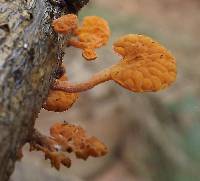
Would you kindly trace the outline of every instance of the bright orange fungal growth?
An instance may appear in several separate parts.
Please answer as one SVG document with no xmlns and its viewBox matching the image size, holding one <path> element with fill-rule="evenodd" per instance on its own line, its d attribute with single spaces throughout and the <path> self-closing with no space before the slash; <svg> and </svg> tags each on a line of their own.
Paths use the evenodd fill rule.
<svg viewBox="0 0 200 181">
<path fill-rule="evenodd" d="M 95 137 L 88 137 L 84 129 L 79 126 L 71 125 L 73 124 L 63 123 L 55 123 L 50 129 L 50 133 L 51 137 L 45 136 L 35 130 L 33 134 L 32 139 L 30 143 L 30 151 L 37 150 L 37 151 L 41 151 L 45 153 L 45 157 L 46 159 L 50 159 L 52 167 L 55 167 L 59 171 L 60 167 L 61 164 L 67 167 L 71 167 L 71 162 L 70 158 L 65 154 L 68 153 L 74 152 L 77 158 L 80 158 L 86 160 L 89 156 L 96 157 L 104 156 L 107 152 L 108 150 L 106 146 L 99 140 Z"/>
<path fill-rule="evenodd" d="M 80 96 L 76 93 L 67 93 L 63 91 L 55 90 L 50 90 L 46 101 L 44 102 L 43 107 L 45 109 L 49 111 L 60 112 L 66 111 L 67 110 L 72 107 L 72 106 L 76 101 L 79 97 Z M 62 81 L 66 81 L 67 79 L 67 77 L 65 73 L 64 75 L 57 80 Z"/>
<path fill-rule="evenodd" d="M 99 73 L 94 75 L 91 79 L 83 83 L 78 84 L 74 84 L 64 81 L 62 82 L 58 81 L 53 85 L 54 89 L 62 90 L 68 92 L 79 92 L 84 91 L 90 89 L 98 84 L 109 80 L 113 80 L 125 88 L 131 91 L 135 92 L 139 92 L 158 91 L 167 87 L 175 81 L 176 77 L 176 64 L 175 59 L 169 51 L 162 46 L 157 42 L 148 37 L 143 35 L 130 34 L 124 36 L 114 43 L 114 50 L 124 58 L 121 61 L 115 65 L 111 66 L 110 68 L 106 69 Z"/>
<path fill-rule="evenodd" d="M 110 30 L 107 21 L 100 17 L 96 16 L 88 16 L 83 19 L 83 22 L 81 27 L 80 27 L 74 32 L 78 39 L 70 39 L 68 43 L 70 45 L 79 48 L 81 48 L 83 51 L 82 56 L 87 60 L 93 60 L 97 58 L 97 56 L 95 50 L 97 48 L 99 48 L 106 44 L 109 38 L 110 34 Z"/>
<path fill-rule="evenodd" d="M 111 75 L 112 79 L 124 87 L 134 92 L 158 91 L 167 87 L 176 80 L 176 64 L 175 59 L 169 51 L 168 51 L 157 42 L 148 37 L 141 35 L 135 35 L 131 34 L 125 36 L 121 38 L 116 42 L 114 44 L 114 50 L 124 58 L 120 62 L 111 68 Z"/>
<path fill-rule="evenodd" d="M 72 125 L 67 123 L 56 123 L 51 127 L 50 132 L 51 136 L 55 138 L 56 142 L 60 145 L 62 145 L 62 149 L 67 151 L 70 152 L 74 152 L 78 158 L 81 158 L 85 160 L 90 156 L 95 157 L 99 157 L 105 155 L 107 152 L 107 147 L 96 138 L 94 137 L 88 137 L 84 129 L 79 126 Z"/>
<path fill-rule="evenodd" d="M 63 16 L 62 16 L 59 18 L 54 20 L 52 24 L 52 26 L 56 32 L 61 33 L 66 35 L 72 33 L 77 29 L 78 25 L 78 19 L 76 15 L 72 14 L 68 14 Z"/>
</svg>

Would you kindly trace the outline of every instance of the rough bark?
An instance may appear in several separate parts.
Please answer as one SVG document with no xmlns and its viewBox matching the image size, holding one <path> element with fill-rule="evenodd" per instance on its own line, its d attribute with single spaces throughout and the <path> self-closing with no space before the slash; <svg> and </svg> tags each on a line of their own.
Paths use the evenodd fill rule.
<svg viewBox="0 0 200 181">
<path fill-rule="evenodd" d="M 52 19 L 59 16 L 67 10 L 66 8 L 55 6 L 47 0 L 18 0 L 14 1 L 4 0 L 0 0 L 0 165 L 0 181 L 7 181 L 14 169 L 14 165 L 17 158 L 17 151 L 26 141 L 30 135 L 33 129 L 35 120 L 40 109 L 43 101 L 47 95 L 50 85 L 54 78 L 54 73 L 61 62 L 64 37 L 58 36 L 52 31 L 51 24 Z"/>
</svg>

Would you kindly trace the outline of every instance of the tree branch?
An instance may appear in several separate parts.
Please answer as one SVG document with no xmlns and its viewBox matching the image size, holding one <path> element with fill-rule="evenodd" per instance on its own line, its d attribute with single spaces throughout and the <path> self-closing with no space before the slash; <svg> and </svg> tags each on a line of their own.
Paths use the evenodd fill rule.
<svg viewBox="0 0 200 181">
<path fill-rule="evenodd" d="M 51 26 L 52 19 L 63 14 L 66 9 L 52 4 L 47 0 L 15 0 L 17 1 L 0 0 L 0 161 L 1 165 L 0 170 L 0 175 L 1 181 L 7 181 L 13 171 L 15 162 L 17 158 L 17 151 L 26 141 L 33 131 L 34 123 L 43 101 L 47 95 L 51 83 L 54 79 L 54 73 L 60 65 L 63 54 L 62 49 L 65 39 L 64 37 L 60 36 L 53 32 Z"/>
</svg>

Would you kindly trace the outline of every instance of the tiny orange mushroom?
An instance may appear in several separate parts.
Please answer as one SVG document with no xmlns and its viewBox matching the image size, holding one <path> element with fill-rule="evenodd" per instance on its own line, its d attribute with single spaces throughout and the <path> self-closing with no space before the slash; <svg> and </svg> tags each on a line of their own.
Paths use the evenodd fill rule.
<svg viewBox="0 0 200 181">
<path fill-rule="evenodd" d="M 67 167 L 71 167 L 71 162 L 70 158 L 64 153 L 69 153 L 74 152 L 77 158 L 83 159 L 86 160 L 89 156 L 96 157 L 104 156 L 108 151 L 107 147 L 98 139 L 95 137 L 88 137 L 84 129 L 79 126 L 74 125 L 66 123 L 56 123 L 50 127 L 50 137 L 43 135 L 37 131 L 35 129 L 30 144 L 30 151 L 36 150 L 41 151 L 45 153 L 45 157 L 46 159 L 50 159 L 52 167 L 55 167 L 58 171 L 60 168 L 61 164 Z"/>
<path fill-rule="evenodd" d="M 88 60 L 93 60 L 97 58 L 97 55 L 95 51 L 96 48 L 100 48 L 101 47 L 107 43 L 110 36 L 110 29 L 108 24 L 107 21 L 100 17 L 96 16 L 88 16 L 83 19 L 82 26 L 75 30 L 74 34 L 79 38 L 77 39 L 71 39 L 67 42 L 69 46 L 70 45 L 79 48 L 80 48 L 83 50 L 82 54 L 85 59 Z"/>
<path fill-rule="evenodd" d="M 77 84 L 73 84 L 66 81 L 56 81 L 52 88 L 58 90 L 62 90 L 68 92 L 79 92 L 87 90 L 92 88 L 97 85 L 101 83 L 109 80 L 113 80 L 125 88 L 133 92 L 143 92 L 158 91 L 163 89 L 169 86 L 175 81 L 176 77 L 176 63 L 175 59 L 169 51 L 158 43 L 148 37 L 143 35 L 130 34 L 122 37 L 114 43 L 114 51 L 122 56 L 122 60 L 118 63 L 98 73 L 93 76 L 87 81 L 83 83 Z"/>
<path fill-rule="evenodd" d="M 63 16 L 62 16 L 59 18 L 54 20 L 52 24 L 52 26 L 57 33 L 61 33 L 66 35 L 72 33 L 73 35 L 73 32 L 77 29 L 78 25 L 78 19 L 76 15 L 74 14 L 68 14 Z"/>
<path fill-rule="evenodd" d="M 107 21 L 100 17 L 96 16 L 88 16 L 83 19 L 82 26 L 78 28 L 78 23 L 77 16 L 73 14 L 70 14 L 63 16 L 53 21 L 52 26 L 56 32 L 61 33 L 65 35 L 70 33 L 75 35 L 78 38 L 71 38 L 71 39 L 67 41 L 67 45 L 69 45 L 73 46 L 77 48 L 81 48 L 83 50 L 82 54 L 85 59 L 88 60 L 93 60 L 97 58 L 97 53 L 96 55 L 95 49 L 101 47 L 107 43 L 110 36 L 110 29 L 108 24 Z"/>
<path fill-rule="evenodd" d="M 46 101 L 44 102 L 42 107 L 47 110 L 50 111 L 59 112 L 63 112 L 67 110 L 72 107 L 72 105 L 76 102 L 79 97 L 79 94 L 75 93 L 67 93 L 63 91 L 57 90 L 50 90 Z M 66 73 L 57 80 L 62 81 L 66 81 L 67 79 Z"/>
</svg>

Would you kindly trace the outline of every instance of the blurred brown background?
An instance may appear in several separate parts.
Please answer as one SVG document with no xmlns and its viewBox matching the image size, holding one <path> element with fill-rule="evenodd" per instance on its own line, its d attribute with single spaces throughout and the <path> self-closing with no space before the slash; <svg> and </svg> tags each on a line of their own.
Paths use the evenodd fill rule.
<svg viewBox="0 0 200 181">
<path fill-rule="evenodd" d="M 73 108 L 64 113 L 55 113 L 42 110 L 37 121 L 36 126 L 38 129 L 47 134 L 50 126 L 53 122 L 65 120 L 69 122 L 78 124 L 84 127 L 91 135 L 95 135 L 106 143 L 109 148 L 109 153 L 105 157 L 96 159 L 90 158 L 86 161 L 73 159 L 71 169 L 63 168 L 58 172 L 50 167 L 49 160 L 45 161 L 42 153 L 28 152 L 28 145 L 24 150 L 24 157 L 21 162 L 17 163 L 15 172 L 10 180 L 15 181 L 123 181 L 196 181 L 200 180 L 200 106 L 200 38 L 199 34 L 200 28 L 200 0 L 194 0 L 105 0 L 91 0 L 91 2 L 87 7 L 83 8 L 79 15 L 80 19 L 87 15 L 97 15 L 103 17 L 109 21 L 112 31 L 112 36 L 108 45 L 98 51 L 99 57 L 95 62 L 89 63 L 83 60 L 80 50 L 72 48 L 67 48 L 65 60 L 69 78 L 73 81 L 78 81 L 85 80 L 92 74 L 97 71 L 114 63 L 120 59 L 112 50 L 112 44 L 119 36 L 130 33 L 146 34 L 157 40 L 170 49 L 177 59 L 178 69 L 178 77 L 176 83 L 170 88 L 161 92 L 157 93 L 133 94 L 110 82 L 99 86 L 92 90 L 81 94 L 80 98 Z"/>
</svg>

